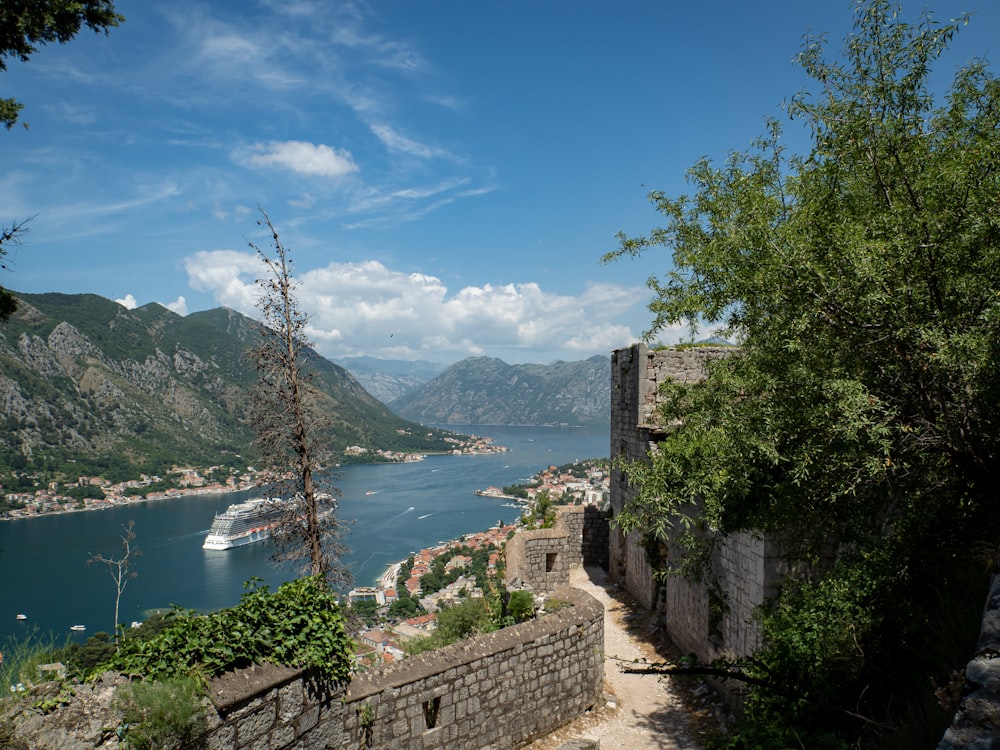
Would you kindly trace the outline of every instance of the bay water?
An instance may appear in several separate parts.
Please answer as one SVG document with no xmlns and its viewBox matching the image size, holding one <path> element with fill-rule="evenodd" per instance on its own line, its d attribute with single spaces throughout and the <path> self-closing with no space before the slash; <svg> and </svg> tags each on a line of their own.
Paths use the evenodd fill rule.
<svg viewBox="0 0 1000 750">
<path fill-rule="evenodd" d="M 134 504 L 106 510 L 79 512 L 0 522 L 0 642 L 39 631 L 80 642 L 93 632 L 113 630 L 116 587 L 106 566 L 86 564 L 91 555 L 120 558 L 123 527 L 134 520 L 135 544 L 142 552 L 133 565 L 136 577 L 128 583 L 121 599 L 119 621 L 143 620 L 150 609 L 174 606 L 209 611 L 237 604 L 246 580 L 256 576 L 273 588 L 295 576 L 292 569 L 274 567 L 266 542 L 222 552 L 200 548 L 215 514 L 256 493 L 250 492 L 193 496 Z M 608 428 L 449 427 L 457 431 L 488 435 L 510 452 L 475 456 L 433 455 L 415 463 L 344 466 L 335 482 L 341 491 L 338 515 L 352 522 L 346 542 L 350 550 L 344 561 L 353 571 L 355 585 L 371 585 L 390 564 L 405 559 L 411 552 L 516 519 L 520 511 L 504 504 L 508 501 L 474 495 L 476 489 L 522 483 L 547 466 L 609 455 Z M 74 624 L 87 627 L 83 633 L 68 630 Z M 16 620 L 17 613 L 26 614 L 27 620 Z"/>
</svg>

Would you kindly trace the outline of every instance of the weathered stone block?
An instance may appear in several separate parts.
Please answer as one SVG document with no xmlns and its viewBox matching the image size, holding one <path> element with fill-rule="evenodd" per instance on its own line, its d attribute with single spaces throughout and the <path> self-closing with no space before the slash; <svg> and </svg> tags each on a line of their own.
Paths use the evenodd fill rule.
<svg viewBox="0 0 1000 750">
<path fill-rule="evenodd" d="M 274 725 L 277 717 L 276 702 L 270 701 L 239 718 L 236 723 L 238 740 L 241 745 L 249 742 L 267 734 Z"/>
</svg>

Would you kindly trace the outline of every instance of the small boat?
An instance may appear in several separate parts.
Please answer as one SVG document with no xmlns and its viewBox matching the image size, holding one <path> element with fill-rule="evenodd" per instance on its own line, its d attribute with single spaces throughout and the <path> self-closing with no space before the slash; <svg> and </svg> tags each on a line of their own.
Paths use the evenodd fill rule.
<svg viewBox="0 0 1000 750">
<path fill-rule="evenodd" d="M 85 625 L 81 625 L 77 624 L 79 625 L 74 625 L 70 626 L 69 630 L 74 631 L 81 632 L 86 630 L 86 626 Z"/>
<path fill-rule="evenodd" d="M 369 490 L 364 493 L 368 496 L 370 496 L 378 493 L 374 490 Z"/>
<path fill-rule="evenodd" d="M 15 616 L 17 620 L 19 620 L 23 621 L 28 619 L 26 614 L 21 613 L 19 613 Z"/>
</svg>

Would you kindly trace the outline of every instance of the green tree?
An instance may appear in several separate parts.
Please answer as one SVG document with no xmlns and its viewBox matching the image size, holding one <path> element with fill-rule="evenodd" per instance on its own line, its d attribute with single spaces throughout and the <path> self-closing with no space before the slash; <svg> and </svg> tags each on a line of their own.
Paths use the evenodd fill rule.
<svg viewBox="0 0 1000 750">
<path fill-rule="evenodd" d="M 755 528 L 781 540 L 795 571 L 763 621 L 768 644 L 750 672 L 773 688 L 755 687 L 749 714 L 757 747 L 783 746 L 793 733 L 887 747 L 890 724 L 913 723 L 906 711 L 933 704 L 931 676 L 961 665 L 971 652 L 975 636 L 958 625 L 962 612 L 979 611 L 985 586 L 980 557 L 998 542 L 997 424 L 1000 419 L 1000 137 L 1000 84 L 981 59 L 958 70 L 945 96 L 935 96 L 930 73 L 966 19 L 939 24 L 929 14 L 910 25 L 888 0 L 861 0 L 842 57 L 830 60 L 821 37 L 807 37 L 797 59 L 814 84 L 787 102 L 787 114 L 811 133 L 811 148 L 805 156 L 786 153 L 778 120 L 748 151 L 733 153 L 722 166 L 702 159 L 688 172 L 694 194 L 673 198 L 656 191 L 650 197 L 666 223 L 646 237 L 626 237 L 607 260 L 664 246 L 671 254 L 672 271 L 651 280 L 653 332 L 676 322 L 719 326 L 742 345 L 739 354 L 716 364 L 704 384 L 666 388 L 662 422 L 673 426 L 648 463 L 628 469 L 641 494 L 617 520 L 624 528 L 684 539 L 696 568 L 716 533 Z M 938 736 L 948 714 L 930 708 L 928 736 Z M 934 626 L 959 631 L 949 654 Z"/>
<path fill-rule="evenodd" d="M 85 26 L 99 33 L 106 33 L 126 19 L 117 12 L 111 0 L 1 0 L 0 5 L 0 72 L 7 69 L 7 59 L 12 58 L 25 62 L 37 51 L 38 46 L 54 42 L 65 43 L 72 39 Z M 0 99 L 0 122 L 9 130 L 17 121 L 23 104 L 12 98 Z"/>
<path fill-rule="evenodd" d="M 259 375 L 252 393 L 251 419 L 264 468 L 263 476 L 268 487 L 284 500 L 281 524 L 272 533 L 277 559 L 284 562 L 306 561 L 305 566 L 311 576 L 343 585 L 349 581 L 349 570 L 339 562 L 345 550 L 341 541 L 345 528 L 335 514 L 337 488 L 329 481 L 331 460 L 326 445 L 320 438 L 328 424 L 318 408 L 319 393 L 313 383 L 315 372 L 309 369 L 308 359 L 315 357 L 306 334 L 307 318 L 296 301 L 291 258 L 267 214 L 262 210 L 261 226 L 269 233 L 274 253 L 270 254 L 251 242 L 265 270 L 264 276 L 258 280 L 261 342 L 250 353 Z"/>
</svg>

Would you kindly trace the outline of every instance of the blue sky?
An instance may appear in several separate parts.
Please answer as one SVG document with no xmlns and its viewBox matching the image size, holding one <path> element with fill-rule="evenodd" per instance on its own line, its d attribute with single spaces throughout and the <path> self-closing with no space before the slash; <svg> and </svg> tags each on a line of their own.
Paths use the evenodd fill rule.
<svg viewBox="0 0 1000 750">
<path fill-rule="evenodd" d="M 792 62 L 805 32 L 825 32 L 834 53 L 854 22 L 850 0 L 715 0 L 676 2 L 398 0 L 364 3 L 311 0 L 209 0 L 198 3 L 119 0 L 126 22 L 107 37 L 85 31 L 68 45 L 43 47 L 28 63 L 11 62 L 0 78 L 0 95 L 20 98 L 29 127 L 0 133 L 0 223 L 33 217 L 26 245 L 13 252 L 0 284 L 21 292 L 95 293 L 130 305 L 159 302 L 182 314 L 224 305 L 253 315 L 255 262 L 247 241 L 260 241 L 257 206 L 265 207 L 293 255 L 302 307 L 311 315 L 311 335 L 320 352 L 331 358 L 359 355 L 449 363 L 470 355 L 492 355 L 513 363 L 581 359 L 632 343 L 649 323 L 647 277 L 669 268 L 666 254 L 601 266 L 600 255 L 616 246 L 615 233 L 643 234 L 658 223 L 647 192 L 684 193 L 684 171 L 703 155 L 722 160 L 730 150 L 744 149 L 806 80 Z M 940 0 L 929 4 L 903 3 L 910 20 L 926 6 L 941 20 L 973 11 L 943 66 L 946 74 L 975 56 L 990 56 L 1000 39 L 1000 3 L 990 0 Z M 794 150 L 805 149 L 793 127 L 788 137 Z M 661 334 L 668 343 L 683 337 L 680 330 Z"/>
</svg>

